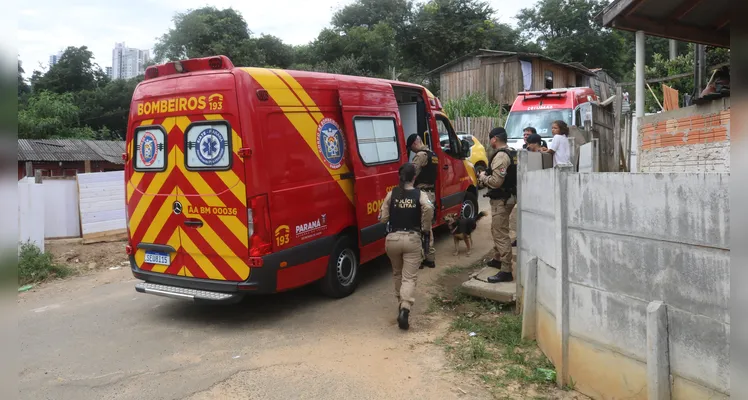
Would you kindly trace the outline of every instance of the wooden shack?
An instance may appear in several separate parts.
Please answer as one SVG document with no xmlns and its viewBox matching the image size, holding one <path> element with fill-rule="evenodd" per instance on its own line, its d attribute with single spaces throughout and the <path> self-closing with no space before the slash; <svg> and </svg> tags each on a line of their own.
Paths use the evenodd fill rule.
<svg viewBox="0 0 748 400">
<path fill-rule="evenodd" d="M 589 78 L 596 78 L 595 73 L 580 65 L 560 62 L 539 54 L 501 51 L 481 49 L 454 60 L 428 73 L 432 76 L 439 74 L 440 89 L 439 98 L 443 102 L 459 98 L 473 92 L 485 93 L 491 101 L 504 105 L 511 105 L 520 91 L 529 90 L 542 90 L 548 88 L 559 88 L 589 86 Z"/>
</svg>

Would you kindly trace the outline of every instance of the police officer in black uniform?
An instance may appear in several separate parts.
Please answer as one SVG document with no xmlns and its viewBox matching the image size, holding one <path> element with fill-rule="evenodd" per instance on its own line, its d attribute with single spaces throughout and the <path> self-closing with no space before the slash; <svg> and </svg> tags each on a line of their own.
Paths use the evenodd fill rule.
<svg viewBox="0 0 748 400">
<path fill-rule="evenodd" d="M 408 329 L 409 325 L 408 319 L 410 311 L 415 301 L 414 297 L 418 271 L 424 256 L 424 250 L 428 245 L 434 207 L 424 192 L 414 187 L 415 172 L 416 168 L 412 163 L 406 163 L 399 168 L 400 185 L 387 194 L 381 206 L 379 220 L 388 224 L 388 232 L 385 245 L 386 252 L 392 264 L 395 293 L 399 305 L 398 316 L 398 324 L 401 329 Z"/>
<path fill-rule="evenodd" d="M 416 171 L 415 187 L 424 192 L 428 197 L 431 203 L 435 205 L 435 187 L 437 179 L 437 170 L 439 163 L 438 157 L 425 145 L 417 134 L 411 134 L 406 143 L 409 150 L 415 153 L 412 163 L 414 164 Z M 431 236 L 428 250 L 422 265 L 431 268 L 435 268 L 435 250 L 433 244 L 433 235 L 431 231 Z"/>
</svg>

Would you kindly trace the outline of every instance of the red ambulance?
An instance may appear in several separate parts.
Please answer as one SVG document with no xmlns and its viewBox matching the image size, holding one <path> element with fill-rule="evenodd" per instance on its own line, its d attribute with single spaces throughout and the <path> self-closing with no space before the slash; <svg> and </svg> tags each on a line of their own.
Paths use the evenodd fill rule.
<svg viewBox="0 0 748 400">
<path fill-rule="evenodd" d="M 592 89 L 588 87 L 576 87 L 574 88 L 562 88 L 537 91 L 519 92 L 511 108 L 505 126 L 509 140 L 508 145 L 515 149 L 522 149 L 524 144 L 523 131 L 525 127 L 534 127 L 542 138 L 549 146 L 552 141 L 551 125 L 554 120 L 562 120 L 570 126 L 582 126 L 582 111 L 586 104 L 600 101 Z"/>
<path fill-rule="evenodd" d="M 235 302 L 247 294 L 280 292 L 317 282 L 325 294 L 340 298 L 351 294 L 359 283 L 360 265 L 384 254 L 385 226 L 378 221 L 379 208 L 386 193 L 398 184 L 398 167 L 408 160 L 405 138 L 413 133 L 427 134 L 430 143 L 439 143 L 440 133 L 449 135 L 449 147 L 433 146 L 439 160 L 436 192 L 437 226 L 445 213 L 458 212 L 473 216 L 479 211 L 474 170 L 466 158 L 470 147 L 460 141 L 437 99 L 422 86 L 396 81 L 319 73 L 258 68 L 237 68 L 225 55 L 150 66 L 133 94 L 126 140 L 126 204 L 129 241 L 127 248 L 134 276 L 144 281 L 135 285 L 138 292 L 196 301 Z"/>
</svg>

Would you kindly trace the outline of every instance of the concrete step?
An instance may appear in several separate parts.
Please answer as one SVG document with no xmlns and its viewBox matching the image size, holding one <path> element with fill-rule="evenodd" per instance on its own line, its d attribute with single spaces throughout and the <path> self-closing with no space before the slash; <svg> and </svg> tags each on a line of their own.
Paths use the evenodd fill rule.
<svg viewBox="0 0 748 400">
<path fill-rule="evenodd" d="M 462 284 L 462 288 L 466 293 L 476 297 L 484 298 L 503 303 L 511 303 L 516 301 L 516 282 L 488 283 L 487 278 L 499 272 L 498 269 L 491 267 L 485 267 L 467 281 Z"/>
</svg>

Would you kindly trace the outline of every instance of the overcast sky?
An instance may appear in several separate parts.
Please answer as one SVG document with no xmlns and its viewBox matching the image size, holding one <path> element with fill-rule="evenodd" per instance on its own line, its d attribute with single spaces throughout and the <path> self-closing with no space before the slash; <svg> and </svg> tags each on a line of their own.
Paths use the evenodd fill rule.
<svg viewBox="0 0 748 400">
<path fill-rule="evenodd" d="M 68 46 L 87 46 L 93 52 L 96 62 L 103 68 L 112 65 L 112 50 L 116 42 L 125 42 L 127 46 L 143 49 L 152 49 L 156 39 L 172 27 L 172 18 L 176 12 L 202 7 L 208 3 L 204 0 L 133 0 L 110 2 L 86 0 L 36 0 L 19 3 L 18 8 L 18 52 L 28 78 L 35 69 L 47 68 L 49 56 L 63 50 Z M 284 42 L 295 45 L 308 43 L 314 39 L 322 28 L 329 26 L 332 12 L 351 2 L 351 0 L 278 0 L 258 1 L 236 0 L 212 0 L 209 4 L 219 8 L 232 7 L 241 13 L 255 36 L 264 33 L 280 37 Z M 525 1 L 509 0 L 489 0 L 499 21 L 516 25 L 514 17 L 521 8 L 531 6 L 536 0 Z"/>
</svg>

